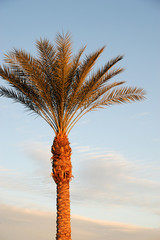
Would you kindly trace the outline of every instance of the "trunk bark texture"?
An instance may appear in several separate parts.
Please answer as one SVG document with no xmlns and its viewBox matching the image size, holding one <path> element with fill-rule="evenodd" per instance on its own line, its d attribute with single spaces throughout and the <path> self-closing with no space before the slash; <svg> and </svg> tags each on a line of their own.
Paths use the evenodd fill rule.
<svg viewBox="0 0 160 240">
<path fill-rule="evenodd" d="M 51 151 L 53 155 L 51 159 L 52 159 L 52 176 L 54 180 L 57 185 L 57 231 L 56 240 L 71 240 L 71 234 L 70 213 L 70 200 L 69 187 L 69 183 L 72 177 L 71 153 L 70 142 L 69 144 L 68 138 L 65 134 L 57 133 L 56 137 L 55 137 Z"/>
<path fill-rule="evenodd" d="M 71 232 L 70 215 L 70 203 L 69 186 L 69 181 L 65 181 L 58 184 L 57 185 L 57 233 L 56 240 L 71 240 Z"/>
</svg>

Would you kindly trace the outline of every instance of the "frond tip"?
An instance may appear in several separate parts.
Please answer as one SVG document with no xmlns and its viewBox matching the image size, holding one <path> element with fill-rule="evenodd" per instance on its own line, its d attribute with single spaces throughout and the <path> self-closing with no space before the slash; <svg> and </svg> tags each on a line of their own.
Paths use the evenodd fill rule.
<svg viewBox="0 0 160 240">
<path fill-rule="evenodd" d="M 81 60 L 82 55 L 84 52 L 86 47 L 82 47 L 76 56 L 72 56 L 72 47 L 71 36 L 68 34 L 58 34 L 54 46 L 48 39 L 41 39 L 36 41 L 36 46 L 38 50 L 38 57 L 36 58 L 22 50 L 13 49 L 12 51 L 5 55 L 5 64 L 2 68 L 0 65 L 0 77 L 8 83 L 10 88 L 0 86 L 0 96 L 10 98 L 22 104 L 30 111 L 35 113 L 43 118 L 53 129 L 55 133 L 63 133 L 68 134 L 75 124 L 88 112 L 111 105 L 144 100 L 146 92 L 142 88 L 132 87 L 121 87 L 126 82 L 122 81 L 110 82 L 113 78 L 124 70 L 122 67 L 116 68 L 116 64 L 124 58 L 120 55 L 110 60 L 101 68 L 94 72 L 93 69 L 98 59 L 106 47 L 103 47 L 87 56 Z"/>
<path fill-rule="evenodd" d="M 146 95 L 145 91 L 141 88 L 134 87 L 125 87 L 123 88 L 119 88 L 112 91 L 107 94 L 102 101 L 102 105 L 110 105 L 120 103 L 125 103 L 135 101 L 139 101 L 145 99 L 145 95 Z"/>
</svg>

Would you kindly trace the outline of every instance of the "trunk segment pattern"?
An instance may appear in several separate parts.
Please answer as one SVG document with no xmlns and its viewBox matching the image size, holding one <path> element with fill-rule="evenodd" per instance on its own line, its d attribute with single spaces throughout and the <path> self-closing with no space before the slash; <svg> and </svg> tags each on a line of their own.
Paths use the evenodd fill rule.
<svg viewBox="0 0 160 240">
<path fill-rule="evenodd" d="M 70 200 L 69 187 L 69 183 L 72 177 L 71 153 L 70 142 L 69 144 L 68 138 L 65 134 L 57 133 L 52 146 L 51 151 L 53 155 L 51 159 L 52 161 L 52 174 L 51 174 L 54 180 L 57 185 L 57 229 L 56 240 L 71 240 L 71 233 L 70 212 Z"/>
<path fill-rule="evenodd" d="M 70 203 L 69 186 L 69 181 L 65 181 L 58 184 L 57 185 L 57 231 L 56 240 L 71 240 L 71 231 L 70 214 Z"/>
<path fill-rule="evenodd" d="M 72 177 L 72 173 L 71 156 L 71 149 L 70 144 L 68 140 L 68 137 L 64 134 L 58 133 L 55 138 L 53 144 L 51 151 L 53 155 L 51 159 L 52 161 L 52 176 L 54 180 L 56 183 L 57 184 L 60 182 L 68 181 L 68 180 L 70 181 Z"/>
</svg>

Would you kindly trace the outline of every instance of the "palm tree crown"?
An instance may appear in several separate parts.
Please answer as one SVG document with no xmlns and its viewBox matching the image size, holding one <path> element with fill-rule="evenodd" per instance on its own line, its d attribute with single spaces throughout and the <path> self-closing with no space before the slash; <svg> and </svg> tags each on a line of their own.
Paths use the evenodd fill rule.
<svg viewBox="0 0 160 240">
<path fill-rule="evenodd" d="M 121 55 L 114 58 L 101 68 L 94 73 L 92 69 L 104 49 L 104 47 L 86 57 L 81 62 L 81 57 L 85 49 L 85 47 L 80 50 L 76 56 L 72 56 L 72 46 L 71 39 L 69 34 L 63 35 L 58 34 L 56 40 L 55 47 L 46 39 L 37 41 L 36 45 L 39 53 L 38 58 L 33 57 L 29 54 L 22 50 L 13 49 L 12 51 L 5 55 L 5 64 L 2 68 L 0 65 L 0 76 L 9 83 L 10 89 L 0 85 L 0 96 L 8 97 L 23 104 L 29 110 L 45 119 L 55 132 L 55 136 L 51 150 L 52 154 L 51 160 L 52 162 L 52 176 L 57 186 L 57 229 L 56 240 L 71 240 L 70 207 L 69 183 L 72 177 L 71 150 L 70 144 L 67 135 L 80 118 L 88 112 L 110 105 L 115 104 L 134 101 L 143 99 L 145 94 L 143 89 L 135 87 L 120 87 L 125 81 L 114 82 L 110 83 L 109 80 L 124 70 L 121 68 L 115 68 L 115 64 L 119 62 L 123 57 Z"/>
<path fill-rule="evenodd" d="M 135 87 L 121 87 L 120 85 L 124 84 L 124 81 L 110 83 L 109 80 L 116 75 L 123 71 L 123 68 L 114 68 L 115 64 L 121 60 L 124 56 L 118 56 L 110 61 L 100 69 L 95 72 L 91 70 L 104 49 L 104 47 L 85 57 L 83 61 L 81 61 L 81 57 L 86 47 L 83 47 L 76 56 L 72 56 L 72 46 L 70 34 L 62 35 L 58 34 L 54 46 L 46 39 L 37 41 L 36 46 L 38 50 L 38 58 L 33 57 L 29 54 L 22 50 L 13 49 L 12 51 L 5 55 L 5 63 L 7 64 L 0 68 L 0 76 L 9 83 L 11 89 L 0 85 L 0 96 L 4 96 L 13 99 L 17 102 L 24 104 L 26 108 L 43 117 L 53 129 L 55 133 L 63 133 L 68 134 L 72 128 L 81 117 L 88 112 L 113 104 L 134 101 L 143 99 L 145 94 L 143 89 Z"/>
</svg>

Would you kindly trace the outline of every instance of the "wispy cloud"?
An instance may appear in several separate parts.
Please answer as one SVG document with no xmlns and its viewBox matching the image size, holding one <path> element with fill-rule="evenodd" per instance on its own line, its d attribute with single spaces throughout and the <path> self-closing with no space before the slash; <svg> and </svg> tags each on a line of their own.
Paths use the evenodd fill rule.
<svg viewBox="0 0 160 240">
<path fill-rule="evenodd" d="M 146 163 L 137 161 L 133 162 L 126 159 L 124 156 L 113 151 L 109 151 L 107 152 L 98 153 L 92 152 L 84 154 L 83 159 L 79 165 L 79 169 L 75 170 L 75 176 L 77 175 L 79 179 L 77 181 L 77 186 L 72 185 L 74 189 L 73 194 L 77 200 L 79 195 L 79 201 L 98 201 L 102 204 L 114 204 L 118 206 L 125 205 L 132 205 L 137 206 L 148 209 L 150 211 L 154 211 L 160 207 L 159 203 L 160 193 L 160 182 L 158 166 L 154 167 Z M 81 195 L 81 192 L 86 193 Z"/>
<path fill-rule="evenodd" d="M 151 140 L 154 142 L 160 142 L 160 137 L 158 137 Z"/>
<path fill-rule="evenodd" d="M 50 153 L 47 148 L 47 146 L 37 142 L 33 142 L 31 143 L 27 143 L 21 144 L 21 148 L 23 148 L 24 153 L 28 159 L 27 159 L 30 163 L 30 168 L 27 169 L 22 167 L 21 171 L 10 169 L 8 169 L 2 166 L 0 169 L 1 174 L 0 175 L 0 188 L 1 196 L 0 203 L 7 203 L 14 204 L 18 206 L 22 206 L 26 205 L 29 209 L 33 207 L 39 209 L 44 208 L 42 209 L 47 209 L 51 207 L 51 203 L 52 199 L 55 194 L 55 185 L 52 178 L 50 176 L 51 170 L 50 157 Z"/>
<path fill-rule="evenodd" d="M 141 113 L 134 115 L 133 115 L 129 118 L 133 119 L 147 116 L 151 113 L 149 112 L 141 112 Z"/>
<path fill-rule="evenodd" d="M 23 208 L 19 208 L 5 205 L 0 205 L 1 216 L 1 220 L 0 229 L 0 239 L 11 240 L 9 239 L 18 240 L 22 239 L 25 240 L 33 240 L 37 239 L 41 240 L 54 238 L 56 233 L 56 228 L 55 223 L 56 217 L 55 213 L 47 212 L 43 211 L 29 210 Z M 100 239 L 104 240 L 108 238 L 114 240 L 129 240 L 127 239 L 134 240 L 159 240 L 160 234 L 160 229 L 148 228 L 141 227 L 133 225 L 119 223 L 115 222 L 103 221 L 96 220 L 76 215 L 72 215 L 72 238 L 76 240 L 82 240 L 80 239 L 89 240 L 95 240 Z"/>
<path fill-rule="evenodd" d="M 74 152 L 72 161 L 73 165 L 73 174 L 75 177 L 72 181 L 71 186 L 72 204 L 76 206 L 82 205 L 85 207 L 88 203 L 99 204 L 102 206 L 119 207 L 135 206 L 158 215 L 160 207 L 159 203 L 160 195 L 160 181 L 159 172 L 160 166 L 157 161 L 156 167 L 151 164 L 144 162 L 127 160 L 122 154 L 106 149 L 94 149 L 89 146 L 78 146 L 76 143 L 73 147 Z M 51 166 L 49 160 L 51 156 L 50 151 L 50 146 L 37 142 L 32 142 L 21 145 L 29 161 L 34 165 L 31 173 L 27 172 L 14 172 L 4 167 L 0 168 L 7 171 L 2 171 L 0 184 L 3 194 L 3 204 L 9 200 L 10 204 L 23 205 L 19 202 L 24 202 L 27 206 L 31 208 L 35 206 L 38 201 L 37 209 L 46 208 L 45 203 L 56 198 L 55 185 L 50 177 Z M 78 161 L 76 156 L 80 154 Z M 51 203 L 48 205 L 52 208 Z"/>
<path fill-rule="evenodd" d="M 87 152 L 88 152 L 92 149 L 88 146 L 76 146 L 73 148 L 77 151 L 76 152 L 80 153 Z"/>
<path fill-rule="evenodd" d="M 13 170 L 5 168 L 4 168 L 0 166 L 0 170 L 1 174 L 3 172 L 9 172 Z"/>
<path fill-rule="evenodd" d="M 88 124 L 90 121 L 89 119 L 87 120 L 82 120 L 79 122 L 79 126 L 80 125 Z"/>
</svg>

